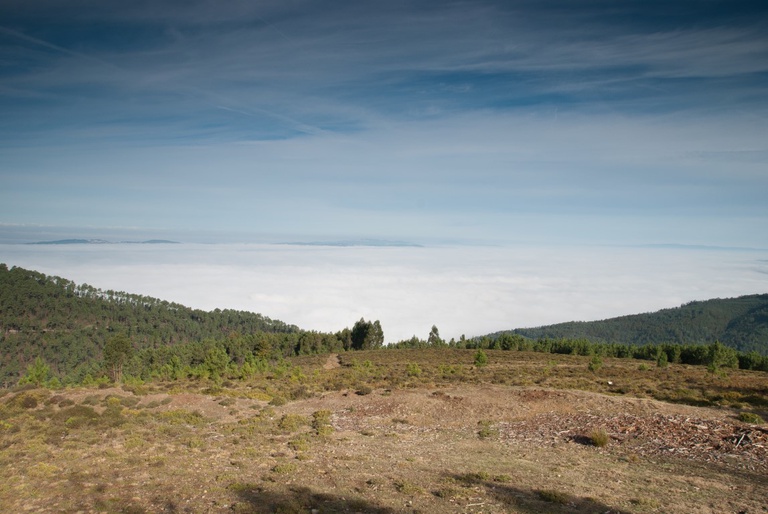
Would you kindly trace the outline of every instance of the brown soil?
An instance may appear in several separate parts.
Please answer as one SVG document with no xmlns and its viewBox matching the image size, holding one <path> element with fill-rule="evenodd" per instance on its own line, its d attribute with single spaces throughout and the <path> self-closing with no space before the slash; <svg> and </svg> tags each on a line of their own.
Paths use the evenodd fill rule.
<svg viewBox="0 0 768 514">
<path fill-rule="evenodd" d="M 768 435 L 763 427 L 738 422 L 729 409 L 703 408 L 579 391 L 495 385 L 459 385 L 445 388 L 379 389 L 363 395 L 350 391 L 329 392 L 274 408 L 257 399 L 185 392 L 170 394 L 157 392 L 144 396 L 123 416 L 135 420 L 120 426 L 65 431 L 39 439 L 32 417 L 18 432 L 14 427 L 36 411 L 8 421 L 0 435 L 0 510 L 4 512 L 306 512 L 441 513 L 642 512 L 768 512 L 765 500 L 768 495 Z M 133 397 L 123 389 L 73 390 L 58 394 L 77 403 L 111 396 Z M 320 436 L 310 422 L 317 411 L 329 411 L 333 433 Z M 610 438 L 605 447 L 593 447 L 589 436 L 600 429 Z M 184 412 L 198 412 L 201 422 L 173 416 Z M 135 413 L 156 412 L 159 421 Z"/>
</svg>

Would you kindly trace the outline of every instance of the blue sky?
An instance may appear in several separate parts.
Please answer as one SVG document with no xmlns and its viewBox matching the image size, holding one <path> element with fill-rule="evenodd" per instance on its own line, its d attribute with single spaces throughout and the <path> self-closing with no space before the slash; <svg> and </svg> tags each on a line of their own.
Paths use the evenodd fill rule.
<svg viewBox="0 0 768 514">
<path fill-rule="evenodd" d="M 677 244 L 768 248 L 768 9 L 764 2 L 676 1 L 316 2 L 294 1 L 1 1 L 0 17 L 0 241 L 91 236 L 122 238 L 164 237 L 187 241 L 266 241 L 371 238 L 421 242 L 498 243 Z"/>
</svg>

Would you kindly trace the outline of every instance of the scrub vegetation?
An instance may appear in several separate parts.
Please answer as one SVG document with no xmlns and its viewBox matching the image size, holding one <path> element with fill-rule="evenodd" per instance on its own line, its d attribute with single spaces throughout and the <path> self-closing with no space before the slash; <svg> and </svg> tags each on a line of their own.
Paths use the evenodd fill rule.
<svg viewBox="0 0 768 514">
<path fill-rule="evenodd" d="M 0 391 L 0 504 L 6 511 L 63 512 L 415 512 L 625 512 L 758 511 L 767 490 L 768 434 L 760 423 L 768 410 L 768 373 L 734 369 L 715 375 L 705 367 L 678 364 L 641 370 L 629 359 L 606 358 L 598 371 L 589 370 L 590 356 L 487 350 L 488 364 L 477 367 L 475 349 L 380 350 L 288 358 L 241 379 L 185 378 L 51 389 L 28 384 Z M 416 364 L 420 374 L 408 372 Z"/>
</svg>

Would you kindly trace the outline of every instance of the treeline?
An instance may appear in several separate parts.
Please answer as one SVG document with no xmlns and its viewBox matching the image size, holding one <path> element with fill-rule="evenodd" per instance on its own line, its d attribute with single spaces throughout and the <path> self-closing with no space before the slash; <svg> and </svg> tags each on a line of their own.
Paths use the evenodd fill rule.
<svg viewBox="0 0 768 514">
<path fill-rule="evenodd" d="M 757 352 L 741 352 L 716 341 L 705 344 L 692 344 L 684 345 L 671 343 L 639 345 L 595 342 L 587 339 L 554 339 L 550 338 L 530 339 L 518 334 L 509 333 L 468 339 L 463 336 L 458 340 L 443 341 L 440 337 L 436 327 L 433 328 L 427 341 L 416 337 L 387 346 L 393 349 L 426 348 L 456 348 L 490 350 L 523 351 L 560 354 L 636 359 L 653 361 L 662 366 L 673 363 L 710 366 L 714 368 L 728 367 L 751 370 L 768 371 L 768 357 Z"/>
<path fill-rule="evenodd" d="M 367 321 L 361 318 L 353 326 L 334 333 L 327 333 L 312 331 L 302 331 L 294 333 L 271 333 L 263 332 L 245 335 L 234 334 L 224 339 L 193 342 L 179 345 L 144 349 L 134 352 L 126 362 L 123 370 L 125 374 L 145 380 L 152 379 L 173 380 L 183 378 L 207 378 L 211 379 L 226 378 L 241 379 L 266 370 L 275 362 L 279 362 L 288 357 L 382 348 L 384 340 L 384 334 L 379 321 Z"/>
<path fill-rule="evenodd" d="M 632 315 L 591 322 L 571 322 L 533 328 L 523 328 L 491 335 L 496 336 L 505 333 L 513 333 L 532 339 L 586 339 L 593 342 L 641 345 L 656 345 L 670 343 L 684 345 L 707 344 L 715 340 L 743 352 L 755 351 L 763 355 L 768 355 L 768 294 L 758 294 L 726 299 L 717 299 L 691 302 L 676 308 L 666 309 L 651 313 Z"/>
<path fill-rule="evenodd" d="M 309 331 L 254 313 L 231 310 L 202 311 L 149 297 L 117 291 L 105 291 L 58 277 L 0 264 L 0 386 L 14 385 L 20 380 L 60 384 L 78 384 L 131 377 L 138 379 L 226 378 L 246 378 L 292 356 L 384 348 L 384 333 L 379 321 L 358 320 L 353 326 L 334 333 Z M 676 363 L 768 371 L 768 356 L 755 351 L 739 351 L 713 338 L 683 345 L 671 340 L 641 344 L 616 332 L 616 341 L 605 341 L 598 337 L 526 337 L 520 333 L 506 332 L 475 338 L 444 341 L 434 325 L 426 341 L 416 337 L 393 344 L 389 348 L 445 348 L 491 349 L 653 360 L 660 366 Z M 715 300 L 718 309 L 710 309 L 709 302 L 695 302 L 674 310 L 660 311 L 659 318 L 677 319 L 684 314 L 694 319 L 719 310 L 722 315 L 709 314 L 719 327 L 727 317 L 734 331 L 763 326 L 762 303 L 768 294 L 729 300 Z M 631 316 L 602 322 L 630 323 L 626 328 L 644 318 Z M 726 302 L 732 307 L 724 315 Z"/>
<path fill-rule="evenodd" d="M 180 367 L 189 373 L 196 373 L 211 348 L 223 350 L 235 365 L 296 355 L 379 347 L 383 344 L 383 332 L 379 322 L 358 321 L 354 326 L 333 334 L 304 331 L 295 326 L 250 312 L 218 309 L 208 312 L 149 297 L 80 285 L 63 278 L 0 264 L 0 386 L 16 383 L 38 357 L 48 366 L 50 375 L 65 383 L 79 383 L 87 377 L 103 376 L 106 372 L 103 351 L 108 341 L 118 335 L 126 335 L 133 350 L 131 358 L 125 365 L 125 373 L 143 376 L 157 372 L 167 365 Z"/>
<path fill-rule="evenodd" d="M 287 333 L 273 332 L 260 332 L 244 335 L 234 333 L 222 339 L 208 339 L 164 346 L 139 348 L 123 333 L 117 333 L 109 337 L 98 355 L 88 358 L 72 369 L 58 369 L 43 357 L 37 356 L 11 384 L 29 382 L 51 385 L 72 385 L 114 381 L 122 378 L 148 380 L 209 379 L 242 379 L 275 367 L 275 363 L 283 362 L 286 357 L 382 348 L 383 342 L 383 332 L 378 321 L 371 322 L 361 319 L 352 327 L 333 333 L 303 331 Z"/>
</svg>

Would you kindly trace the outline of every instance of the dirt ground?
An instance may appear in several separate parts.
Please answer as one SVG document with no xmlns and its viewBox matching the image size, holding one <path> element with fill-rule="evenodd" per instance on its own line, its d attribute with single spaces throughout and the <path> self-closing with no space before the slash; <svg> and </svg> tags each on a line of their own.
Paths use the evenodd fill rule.
<svg viewBox="0 0 768 514">
<path fill-rule="evenodd" d="M 139 396 L 118 388 L 66 391 L 15 418 L 8 417 L 0 433 L 0 508 L 1 512 L 265 512 L 486 513 L 583 512 L 768 513 L 768 431 L 736 420 L 731 410 L 676 405 L 652 400 L 550 388 L 463 384 L 441 388 L 376 389 L 361 395 L 352 390 L 334 391 L 273 407 L 259 399 L 189 392 L 155 392 Z M 119 424 L 79 424 L 67 418 L 67 430 L 51 432 L 56 415 L 68 405 L 94 405 L 94 410 L 106 412 L 119 401 L 132 406 L 123 408 Z M 603 431 L 608 443 L 600 448 L 592 443 L 593 433 Z M 331 355 L 324 369 L 334 370 L 339 361 Z M 50 419 L 33 415 L 48 408 Z M 0 400 L 9 405 L 13 393 Z"/>
</svg>

